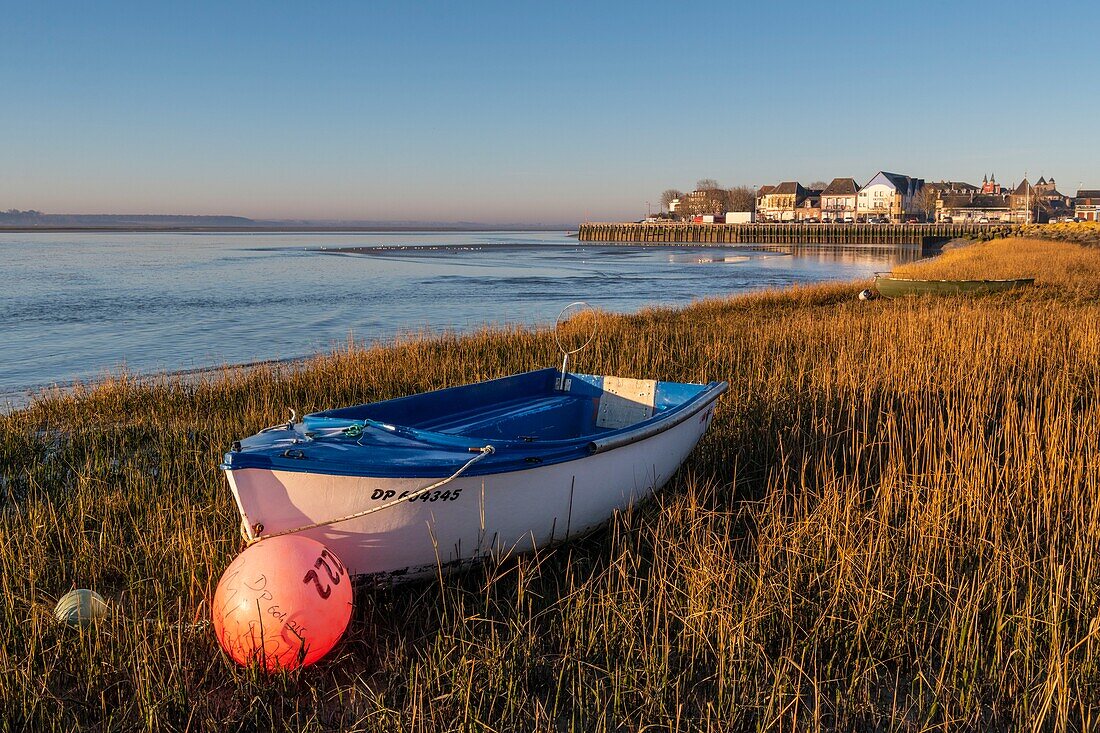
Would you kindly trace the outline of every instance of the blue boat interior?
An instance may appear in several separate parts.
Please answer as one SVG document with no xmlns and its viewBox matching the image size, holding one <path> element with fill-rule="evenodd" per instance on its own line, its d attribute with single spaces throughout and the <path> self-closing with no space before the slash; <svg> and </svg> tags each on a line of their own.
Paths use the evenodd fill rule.
<svg viewBox="0 0 1100 733">
<path fill-rule="evenodd" d="M 446 476 L 488 445 L 493 452 L 467 471 L 469 475 L 528 469 L 533 465 L 568 461 L 639 440 L 670 428 L 711 404 L 727 387 L 726 383 L 697 384 L 625 379 L 568 373 L 562 387 L 558 370 L 550 368 L 489 381 L 307 415 L 301 423 L 269 428 L 234 445 L 222 464 L 226 470 L 260 468 L 370 476 Z"/>
<path fill-rule="evenodd" d="M 567 373 L 567 390 L 559 389 L 560 370 L 549 368 L 494 380 L 429 392 L 385 401 L 314 413 L 303 419 L 307 430 L 339 427 L 369 420 L 431 433 L 487 440 L 564 441 L 612 432 L 625 426 L 599 426 L 598 417 L 601 400 L 606 399 L 603 376 Z M 657 417 L 707 390 L 707 385 L 655 381 L 651 417 Z"/>
</svg>

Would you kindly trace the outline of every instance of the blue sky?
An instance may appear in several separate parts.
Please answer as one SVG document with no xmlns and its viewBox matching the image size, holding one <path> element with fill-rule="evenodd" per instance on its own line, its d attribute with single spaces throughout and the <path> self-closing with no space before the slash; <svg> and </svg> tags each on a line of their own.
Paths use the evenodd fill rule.
<svg viewBox="0 0 1100 733">
<path fill-rule="evenodd" d="M 694 3 L 489 2 L 231 3 L 6 3 L 0 14 L 0 207 L 72 212 L 240 214 L 255 217 L 567 222 L 638 217 L 668 186 L 689 190 L 699 177 L 746 185 L 849 176 L 865 181 L 880 168 L 930 179 L 980 180 L 990 170 L 1004 183 L 1053 174 L 1063 192 L 1100 187 L 1100 75 L 1096 72 L 1100 11 L 1092 3 L 976 2 L 880 2 Z"/>
</svg>

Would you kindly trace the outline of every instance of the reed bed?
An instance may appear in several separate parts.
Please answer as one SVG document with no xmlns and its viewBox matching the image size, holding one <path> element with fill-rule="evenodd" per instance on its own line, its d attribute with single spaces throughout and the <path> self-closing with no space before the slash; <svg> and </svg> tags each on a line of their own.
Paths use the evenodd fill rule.
<svg viewBox="0 0 1100 733">
<path fill-rule="evenodd" d="M 589 537 L 534 555 L 494 559 L 476 570 L 388 590 L 361 589 L 349 634 L 332 655 L 314 668 L 268 677 L 233 665 L 219 652 L 206 617 L 219 574 L 240 548 L 236 512 L 217 463 L 230 441 L 301 412 L 404 394 L 556 364 L 557 352 L 550 332 L 490 329 L 466 337 L 421 334 L 387 348 L 355 344 L 305 362 L 150 384 L 122 375 L 66 393 L 43 394 L 26 409 L 0 418 L 0 706 L 4 730 L 579 730 L 1089 730 L 1100 725 L 1100 307 L 1087 297 L 1063 298 L 1057 286 L 1077 251 L 1058 249 L 1042 260 L 1053 285 L 1039 294 L 859 302 L 860 283 L 771 292 L 625 316 L 601 315 L 595 344 L 576 358 L 577 369 L 628 376 L 731 383 L 708 433 L 667 489 Z M 111 602 L 112 615 L 83 630 L 59 627 L 49 617 L 56 598 L 73 587 L 94 587 Z"/>
<path fill-rule="evenodd" d="M 997 240 L 969 245 L 948 250 L 936 257 L 909 263 L 896 267 L 892 273 L 905 277 L 929 279 L 1004 279 L 1033 278 L 1047 296 L 1064 298 L 1082 297 L 1090 299 L 1100 296 L 1100 248 L 1085 247 L 1070 241 L 1056 241 L 1024 237 Z M 1084 226 L 1076 224 L 1051 226 Z"/>
</svg>

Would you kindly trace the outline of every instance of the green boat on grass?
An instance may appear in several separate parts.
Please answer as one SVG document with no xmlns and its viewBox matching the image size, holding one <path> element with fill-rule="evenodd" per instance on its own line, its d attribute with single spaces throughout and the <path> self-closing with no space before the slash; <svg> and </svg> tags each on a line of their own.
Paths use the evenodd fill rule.
<svg viewBox="0 0 1100 733">
<path fill-rule="evenodd" d="M 1026 278 L 999 280 L 933 280 L 896 277 L 888 274 L 875 274 L 875 288 L 884 297 L 891 298 L 914 295 L 933 294 L 945 295 L 966 294 L 984 294 L 1000 292 L 1033 285 L 1035 278 Z"/>
</svg>

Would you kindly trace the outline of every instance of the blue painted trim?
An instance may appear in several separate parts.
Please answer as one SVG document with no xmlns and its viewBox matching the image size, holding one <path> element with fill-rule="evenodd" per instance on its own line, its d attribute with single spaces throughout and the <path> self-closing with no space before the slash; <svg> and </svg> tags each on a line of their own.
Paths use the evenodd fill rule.
<svg viewBox="0 0 1100 733">
<path fill-rule="evenodd" d="M 657 409 L 651 419 L 616 431 L 594 428 L 596 401 L 602 392 L 602 377 L 569 374 L 574 383 L 567 394 L 553 388 L 558 371 L 549 369 L 392 400 L 310 414 L 294 429 L 263 432 L 242 441 L 242 451 L 224 454 L 223 470 L 259 469 L 380 478 L 432 478 L 449 476 L 470 458 L 471 452 L 491 444 L 496 452 L 471 467 L 466 475 L 475 476 L 511 472 L 576 460 L 652 437 L 677 425 L 711 405 L 728 386 L 724 381 L 701 385 L 659 381 L 656 395 Z M 402 412 L 423 425 L 448 424 L 448 432 L 379 420 L 371 415 L 393 415 Z M 562 419 L 591 427 L 586 432 L 559 439 Z M 504 426 L 512 433 L 498 437 L 487 434 Z M 528 429 L 551 437 L 526 436 Z M 479 400 L 478 409 L 464 410 Z M 454 405 L 453 413 L 445 414 L 446 407 Z M 351 436 L 340 431 L 351 427 Z M 490 420 L 477 419 L 488 413 Z"/>
</svg>

